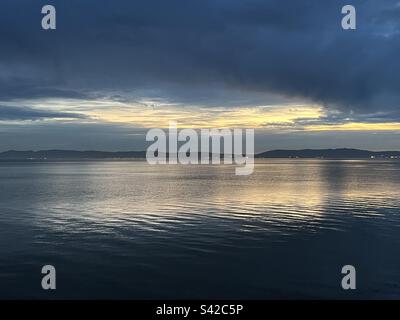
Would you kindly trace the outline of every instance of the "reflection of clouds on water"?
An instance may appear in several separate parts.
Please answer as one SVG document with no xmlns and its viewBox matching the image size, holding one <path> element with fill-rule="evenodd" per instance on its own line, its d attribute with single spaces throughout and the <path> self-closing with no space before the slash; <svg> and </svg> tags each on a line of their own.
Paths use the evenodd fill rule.
<svg viewBox="0 0 400 320">
<path fill-rule="evenodd" d="M 324 228 L 324 221 L 331 221 L 335 228 L 341 228 L 341 216 L 351 214 L 367 217 L 385 214 L 383 208 L 396 208 L 398 204 L 398 180 L 392 171 L 400 169 L 398 162 L 345 161 L 293 160 L 262 160 L 257 163 L 255 174 L 248 177 L 234 176 L 232 166 L 184 166 L 180 165 L 150 166 L 143 162 L 88 162 L 77 164 L 65 163 L 37 164 L 31 172 L 30 184 L 25 188 L 25 198 L 20 205 L 26 203 L 40 223 L 50 227 L 71 229 L 71 222 L 77 224 L 71 232 L 79 232 L 80 228 L 101 227 L 107 225 L 113 226 L 119 222 L 134 228 L 143 228 L 155 231 L 175 225 L 175 229 L 184 228 L 189 223 L 204 223 L 208 218 L 212 221 L 231 220 L 249 227 L 276 228 L 289 227 L 284 233 L 302 229 Z"/>
<path fill-rule="evenodd" d="M 193 166 L 171 165 L 152 166 L 140 161 L 79 162 L 0 164 L 1 194 L 0 249 L 6 259 L 0 258 L 0 274 L 8 274 L 12 265 L 21 266 L 8 281 L 15 282 L 42 261 L 59 261 L 72 287 L 58 295 L 72 297 L 80 294 L 91 297 L 203 297 L 211 292 L 220 297 L 342 297 L 335 276 L 342 264 L 354 263 L 370 281 L 356 292 L 362 297 L 393 296 L 391 281 L 400 279 L 397 255 L 400 240 L 398 234 L 400 220 L 398 213 L 400 194 L 400 163 L 395 161 L 269 160 L 257 160 L 254 174 L 249 176 L 235 176 L 234 166 L 226 165 Z M 86 274 L 86 287 L 79 287 L 77 274 Z M 35 291 L 26 290 L 27 297 L 37 296 Z M 197 285 L 197 292 L 191 291 L 188 284 Z M 210 278 L 219 288 L 209 288 Z"/>
</svg>

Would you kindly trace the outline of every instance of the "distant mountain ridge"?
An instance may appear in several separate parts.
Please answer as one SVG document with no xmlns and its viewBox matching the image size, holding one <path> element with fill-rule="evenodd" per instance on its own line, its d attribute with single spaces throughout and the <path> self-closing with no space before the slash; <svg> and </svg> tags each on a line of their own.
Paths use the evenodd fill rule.
<svg viewBox="0 0 400 320">
<path fill-rule="evenodd" d="M 66 159 L 64 160 L 73 159 L 104 159 L 127 158 L 146 158 L 146 152 L 142 151 L 113 152 L 97 151 L 87 151 L 65 150 L 51 150 L 29 151 L 20 151 L 11 150 L 4 152 L 0 153 L 0 160 L 26 160 L 30 159 L 41 160 L 59 160 Z"/>
<path fill-rule="evenodd" d="M 372 151 L 355 149 L 343 148 L 337 149 L 312 149 L 290 150 L 277 150 L 267 151 L 256 155 L 256 157 L 261 158 L 318 158 L 341 159 L 383 158 L 400 158 L 400 151 Z"/>
<path fill-rule="evenodd" d="M 117 152 L 95 151 L 58 150 L 23 151 L 8 150 L 10 151 L 0 152 L 0 160 L 56 160 L 111 159 L 146 158 L 146 151 L 129 151 Z M 339 149 L 312 149 L 290 150 L 273 150 L 260 153 L 255 155 L 256 158 L 316 158 L 339 159 L 355 159 L 378 158 L 400 158 L 400 151 L 372 151 L 355 149 L 341 148 Z"/>
</svg>

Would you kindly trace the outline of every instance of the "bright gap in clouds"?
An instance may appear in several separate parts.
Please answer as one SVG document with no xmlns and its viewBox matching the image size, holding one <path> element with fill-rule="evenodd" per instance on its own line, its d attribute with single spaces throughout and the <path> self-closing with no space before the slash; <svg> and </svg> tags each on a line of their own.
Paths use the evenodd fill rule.
<svg viewBox="0 0 400 320">
<path fill-rule="evenodd" d="M 27 106 L 31 109 L 40 112 L 46 111 L 51 115 L 43 119 L 31 119 L 37 121 L 43 121 L 64 122 L 69 121 L 79 123 L 119 124 L 139 128 L 167 128 L 170 121 L 177 121 L 180 128 L 227 128 L 242 127 L 280 131 L 295 131 L 299 130 L 310 131 L 381 131 L 400 130 L 400 122 L 371 122 L 357 121 L 357 119 L 340 118 L 340 113 L 336 113 L 336 119 L 333 123 L 323 106 L 313 104 L 292 103 L 281 105 L 230 107 L 215 107 L 193 106 L 167 102 L 162 100 L 142 99 L 131 102 L 104 99 L 92 100 L 62 99 L 45 99 L 29 101 L 16 101 L 8 105 L 15 106 Z M 71 115 L 71 119 L 65 116 L 57 118 L 57 114 L 66 115 Z"/>
</svg>

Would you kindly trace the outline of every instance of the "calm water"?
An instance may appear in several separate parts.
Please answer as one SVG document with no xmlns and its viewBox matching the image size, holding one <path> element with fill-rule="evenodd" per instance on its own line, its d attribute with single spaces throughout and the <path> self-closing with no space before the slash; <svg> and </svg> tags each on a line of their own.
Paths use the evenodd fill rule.
<svg viewBox="0 0 400 320">
<path fill-rule="evenodd" d="M 394 161 L 265 160 L 257 163 L 253 176 L 235 176 L 233 166 L 150 166 L 143 162 L 0 163 L 0 298 L 304 298 L 400 298 L 400 162 Z M 41 266 L 51 264 L 57 268 L 57 291 L 49 292 L 41 289 Z M 357 268 L 357 290 L 350 292 L 341 290 L 341 266 L 351 264 Z"/>
</svg>

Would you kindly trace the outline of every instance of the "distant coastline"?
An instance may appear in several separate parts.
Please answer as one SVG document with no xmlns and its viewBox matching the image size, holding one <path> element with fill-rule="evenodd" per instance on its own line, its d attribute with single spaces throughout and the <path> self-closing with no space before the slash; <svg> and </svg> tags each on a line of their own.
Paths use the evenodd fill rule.
<svg viewBox="0 0 400 320">
<path fill-rule="evenodd" d="M 0 153 L 0 161 L 43 160 L 105 160 L 128 159 L 142 159 L 146 158 L 146 151 L 141 151 L 109 152 L 103 151 L 88 151 L 66 150 L 50 150 L 28 151 L 20 151 L 11 150 Z M 372 151 L 356 149 L 342 148 L 336 149 L 311 149 L 289 150 L 272 150 L 256 154 L 254 158 L 283 158 L 287 159 L 291 158 L 310 159 L 400 159 L 400 151 Z"/>
</svg>

